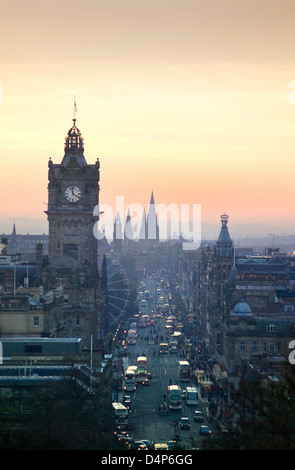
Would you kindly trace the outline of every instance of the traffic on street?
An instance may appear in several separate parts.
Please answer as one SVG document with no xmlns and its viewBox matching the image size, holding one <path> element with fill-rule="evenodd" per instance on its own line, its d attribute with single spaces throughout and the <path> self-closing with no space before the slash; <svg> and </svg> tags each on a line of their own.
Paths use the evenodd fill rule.
<svg viewBox="0 0 295 470">
<path fill-rule="evenodd" d="M 139 310 L 137 314 L 122 325 L 116 353 L 114 357 L 114 375 L 117 379 L 113 395 L 114 408 L 119 402 L 126 410 L 124 418 L 117 418 L 115 433 L 123 448 L 134 450 L 144 450 L 159 449 L 164 450 L 181 449 L 190 450 L 202 448 L 202 439 L 210 439 L 212 430 L 208 422 L 208 408 L 210 400 L 211 382 L 205 370 L 196 368 L 195 354 L 198 347 L 199 358 L 204 358 L 200 350 L 200 340 L 193 325 L 189 324 L 188 315 L 177 309 L 177 304 L 173 296 L 173 289 L 166 277 L 162 274 L 152 274 L 144 276 L 138 288 L 138 300 Z M 197 338 L 199 344 L 194 344 Z"/>
</svg>

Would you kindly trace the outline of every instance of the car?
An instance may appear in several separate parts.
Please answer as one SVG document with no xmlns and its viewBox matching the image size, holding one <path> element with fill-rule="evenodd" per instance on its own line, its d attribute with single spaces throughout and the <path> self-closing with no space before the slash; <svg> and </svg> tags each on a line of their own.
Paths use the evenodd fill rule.
<svg viewBox="0 0 295 470">
<path fill-rule="evenodd" d="M 154 442 L 147 440 L 143 439 L 142 442 L 144 442 L 148 448 L 149 450 L 153 450 L 154 448 Z"/>
<path fill-rule="evenodd" d="M 130 446 L 130 450 L 148 450 L 148 448 L 144 441 L 135 441 L 133 442 L 132 442 Z"/>
<path fill-rule="evenodd" d="M 129 435 L 127 431 L 120 430 L 122 429 L 118 426 L 117 425 L 115 432 L 114 430 L 114 435 L 115 437 L 122 436 L 129 437 Z"/>
<path fill-rule="evenodd" d="M 131 402 L 131 396 L 127 395 L 125 395 L 123 401 L 123 405 L 126 406 L 126 404 L 130 404 Z"/>
<path fill-rule="evenodd" d="M 128 448 L 130 447 L 130 446 L 134 441 L 135 440 L 130 437 L 127 437 L 123 435 L 118 435 L 117 438 L 118 436 L 118 441 L 124 446 Z"/>
<path fill-rule="evenodd" d="M 122 440 L 122 443 L 128 448 L 130 448 L 130 446 L 134 441 L 135 440 L 130 437 L 126 437 L 126 438 Z"/>
<path fill-rule="evenodd" d="M 180 425 L 181 429 L 190 429 L 190 422 L 189 418 L 185 417 L 182 417 L 180 420 Z"/>
<path fill-rule="evenodd" d="M 203 422 L 204 418 L 203 413 L 201 411 L 197 410 L 194 413 L 194 421 L 201 422 Z"/>
<path fill-rule="evenodd" d="M 200 435 L 207 436 L 211 435 L 211 431 L 208 426 L 204 425 L 201 425 L 199 432 Z"/>
<path fill-rule="evenodd" d="M 129 433 L 126 431 L 119 431 L 121 432 L 116 432 L 114 433 L 118 439 L 125 437 L 124 438 L 130 437 Z"/>
<path fill-rule="evenodd" d="M 178 438 L 176 438 L 173 440 L 167 442 L 168 448 L 168 450 L 180 450 L 180 449 L 184 450 L 185 448 L 186 447 L 182 444 L 181 443 L 182 439 L 181 436 L 178 436 Z"/>
<path fill-rule="evenodd" d="M 131 397 L 129 396 L 125 396 L 123 401 L 123 405 L 130 411 L 131 411 Z"/>
<path fill-rule="evenodd" d="M 171 346 L 170 353 L 171 354 L 177 354 L 178 352 L 177 347 L 173 346 L 172 348 Z"/>
<path fill-rule="evenodd" d="M 169 441 L 167 442 L 168 450 L 172 450 L 177 448 L 176 442 L 172 440 L 173 441 Z"/>
<path fill-rule="evenodd" d="M 142 385 L 149 386 L 150 385 L 150 381 L 147 376 L 142 382 Z"/>
<path fill-rule="evenodd" d="M 147 371 L 144 365 L 139 365 L 138 368 L 138 376 L 140 377 L 144 376 L 144 378 L 147 374 Z"/>
<path fill-rule="evenodd" d="M 161 450 L 159 451 L 165 450 L 163 451 L 168 450 L 168 445 L 164 443 L 157 443 L 155 444 L 154 445 L 154 450 Z"/>
</svg>

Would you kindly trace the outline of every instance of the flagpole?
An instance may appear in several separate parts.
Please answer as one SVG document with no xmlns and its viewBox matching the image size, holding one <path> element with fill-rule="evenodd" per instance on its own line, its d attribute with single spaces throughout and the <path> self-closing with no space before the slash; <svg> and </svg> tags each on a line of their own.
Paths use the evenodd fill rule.
<svg viewBox="0 0 295 470">
<path fill-rule="evenodd" d="M 76 119 L 75 116 L 77 109 L 75 97 L 75 94 L 74 97 L 74 121 Z"/>
</svg>

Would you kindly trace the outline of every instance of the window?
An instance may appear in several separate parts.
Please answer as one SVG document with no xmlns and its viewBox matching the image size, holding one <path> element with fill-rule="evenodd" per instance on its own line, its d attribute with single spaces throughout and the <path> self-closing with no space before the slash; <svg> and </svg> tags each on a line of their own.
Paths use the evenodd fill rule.
<svg viewBox="0 0 295 470">
<path fill-rule="evenodd" d="M 240 351 L 243 352 L 245 351 L 245 343 L 243 340 L 240 344 Z"/>
<path fill-rule="evenodd" d="M 253 342 L 252 345 L 252 352 L 257 352 L 258 348 L 257 347 L 257 342 Z"/>
<path fill-rule="evenodd" d="M 34 327 L 38 327 L 39 325 L 39 317 L 37 316 L 36 315 L 33 319 L 33 325 Z"/>
<path fill-rule="evenodd" d="M 267 332 L 277 332 L 277 325 L 273 324 L 267 324 L 266 329 Z"/>
<path fill-rule="evenodd" d="M 80 318 L 78 315 L 75 320 L 75 326 L 80 326 Z"/>
</svg>

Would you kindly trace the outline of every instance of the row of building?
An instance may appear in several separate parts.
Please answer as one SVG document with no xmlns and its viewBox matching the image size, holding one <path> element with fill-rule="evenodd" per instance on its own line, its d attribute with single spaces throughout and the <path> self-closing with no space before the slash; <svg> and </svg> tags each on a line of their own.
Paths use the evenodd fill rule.
<svg viewBox="0 0 295 470">
<path fill-rule="evenodd" d="M 203 242 L 201 248 L 194 252 L 183 252 L 180 257 L 179 268 L 179 275 L 183 296 L 188 312 L 193 315 L 194 321 L 198 324 L 201 337 L 205 340 L 210 356 L 220 363 L 224 372 L 222 378 L 227 377 L 227 384 L 231 387 L 236 388 L 243 372 L 251 370 L 260 375 L 269 375 L 283 363 L 288 365 L 289 343 L 295 338 L 295 257 L 293 253 L 283 253 L 278 249 L 265 248 L 264 253 L 256 254 L 253 249 L 236 248 L 230 236 L 228 226 L 228 216 L 224 214 L 221 218 L 221 229 L 217 242 Z M 245 361 L 250 366 L 245 368 Z"/>
<path fill-rule="evenodd" d="M 35 245 L 23 247 L 14 227 L 11 235 L 2 237 L 0 252 L 0 337 L 2 360 L 0 379 L 0 398 L 10 402 L 18 397 L 22 385 L 27 393 L 29 384 L 41 384 L 46 388 L 49 378 L 53 384 L 60 375 L 67 379 L 72 362 L 82 371 L 79 381 L 86 388 L 92 385 L 92 377 L 101 378 L 109 362 L 108 339 L 125 312 L 129 293 L 119 263 L 120 256 L 126 254 L 133 259 L 137 271 L 165 269 L 178 275 L 188 313 L 196 323 L 211 355 L 218 359 L 231 384 L 235 385 L 241 374 L 241 357 L 248 357 L 250 361 L 262 357 L 287 359 L 288 343 L 293 339 L 295 320 L 295 261 L 292 256 L 278 252 L 272 252 L 257 256 L 237 250 L 228 232 L 228 216 L 222 215 L 220 235 L 216 242 L 203 241 L 200 248 L 194 251 L 182 251 L 182 239 L 162 242 L 159 237 L 153 193 L 150 204 L 153 212 L 143 216 L 141 235 L 138 240 L 116 234 L 121 230 L 119 217 L 115 219 L 114 240 L 111 245 L 94 230 L 99 219 L 100 163 L 98 158 L 94 164 L 88 164 L 84 155 L 84 140 L 74 118 L 72 126 L 66 135 L 63 158 L 57 164 L 50 158 L 48 162 L 48 202 L 46 212 L 49 230 L 48 236 L 35 237 L 27 236 L 27 242 Z M 154 230 L 152 238 L 147 237 L 149 216 Z M 30 363 L 30 369 L 19 368 Z M 120 286 L 114 294 L 114 285 Z M 45 370 L 51 364 L 54 368 Z"/>
</svg>

